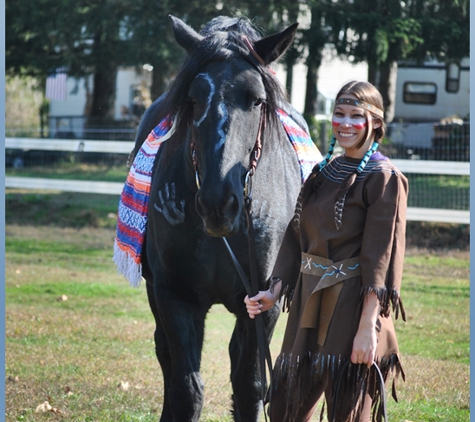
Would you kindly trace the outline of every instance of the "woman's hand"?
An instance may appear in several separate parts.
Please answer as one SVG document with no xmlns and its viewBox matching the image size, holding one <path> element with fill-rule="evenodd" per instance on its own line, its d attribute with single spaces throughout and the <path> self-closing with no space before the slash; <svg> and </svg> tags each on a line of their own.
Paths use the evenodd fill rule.
<svg viewBox="0 0 475 422">
<path fill-rule="evenodd" d="M 251 319 L 254 319 L 256 315 L 266 311 L 272 307 L 278 299 L 280 294 L 281 286 L 282 282 L 280 281 L 270 289 L 265 291 L 259 291 L 258 294 L 251 298 L 247 295 L 244 300 L 248 314 Z"/>
<path fill-rule="evenodd" d="M 351 357 L 351 362 L 355 364 L 365 364 L 369 367 L 373 366 L 377 346 L 376 325 L 377 319 L 379 312 L 379 303 L 375 293 L 371 292 L 367 297 L 366 295 L 364 302 L 358 330 L 353 341 L 353 347 Z"/>
<path fill-rule="evenodd" d="M 351 362 L 355 364 L 365 364 L 370 368 L 373 364 L 376 350 L 377 342 L 376 332 L 375 327 L 367 326 L 369 327 L 362 327 L 360 326 L 354 339 L 353 343 L 353 347 L 351 357 Z"/>
</svg>

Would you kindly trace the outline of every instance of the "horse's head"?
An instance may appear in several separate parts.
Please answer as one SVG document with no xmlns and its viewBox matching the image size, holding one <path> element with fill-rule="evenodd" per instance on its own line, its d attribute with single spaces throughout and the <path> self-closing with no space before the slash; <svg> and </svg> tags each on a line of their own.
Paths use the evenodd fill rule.
<svg viewBox="0 0 475 422">
<path fill-rule="evenodd" d="M 256 147 L 274 125 L 276 118 L 275 107 L 284 97 L 276 78 L 268 69 L 268 65 L 282 55 L 291 43 L 296 31 L 297 23 L 283 31 L 265 38 L 260 38 L 247 19 L 216 18 L 199 34 L 180 20 L 170 15 L 176 40 L 187 52 L 189 56 L 168 94 L 170 103 L 175 102 L 178 118 L 182 126 L 187 124 L 190 144 L 190 154 L 194 154 L 194 162 L 199 181 L 199 187 L 196 197 L 196 210 L 203 220 L 205 233 L 212 236 L 224 236 L 236 233 L 239 229 L 244 200 L 243 190 Z"/>
</svg>

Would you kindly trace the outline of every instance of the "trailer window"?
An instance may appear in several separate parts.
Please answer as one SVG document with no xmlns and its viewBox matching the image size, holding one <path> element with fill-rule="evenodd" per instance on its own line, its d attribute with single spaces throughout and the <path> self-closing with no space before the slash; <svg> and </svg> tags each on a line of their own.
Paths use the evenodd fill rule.
<svg viewBox="0 0 475 422">
<path fill-rule="evenodd" d="M 459 91 L 460 81 L 460 66 L 456 63 L 450 63 L 447 65 L 446 74 L 446 85 L 445 87 L 447 92 L 452 93 L 456 93 Z"/>
<path fill-rule="evenodd" d="M 416 82 L 408 82 L 404 84 L 403 99 L 404 103 L 417 104 L 435 104 L 437 96 L 437 87 L 434 83 Z"/>
</svg>

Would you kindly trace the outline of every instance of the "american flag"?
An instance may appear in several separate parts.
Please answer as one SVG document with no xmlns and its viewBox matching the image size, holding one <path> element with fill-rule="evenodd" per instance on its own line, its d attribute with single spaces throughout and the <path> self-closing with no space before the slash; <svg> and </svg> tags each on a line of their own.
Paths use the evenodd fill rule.
<svg viewBox="0 0 475 422">
<path fill-rule="evenodd" d="M 46 84 L 46 91 L 45 95 L 47 99 L 52 100 L 66 100 L 67 96 L 66 84 L 67 78 L 67 74 L 64 69 L 56 69 L 55 73 L 51 74 L 47 77 Z"/>
</svg>

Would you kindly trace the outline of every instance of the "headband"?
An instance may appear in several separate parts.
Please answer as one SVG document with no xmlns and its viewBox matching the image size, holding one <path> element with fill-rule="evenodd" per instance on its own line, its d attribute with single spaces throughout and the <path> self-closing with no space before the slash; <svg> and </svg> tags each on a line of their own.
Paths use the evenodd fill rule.
<svg viewBox="0 0 475 422">
<path fill-rule="evenodd" d="M 338 104 L 342 104 L 351 105 L 368 110 L 368 111 L 372 112 L 381 118 L 385 117 L 384 116 L 384 112 L 380 109 L 375 106 L 372 105 L 358 100 L 347 98 L 338 98 L 335 103 Z"/>
</svg>

